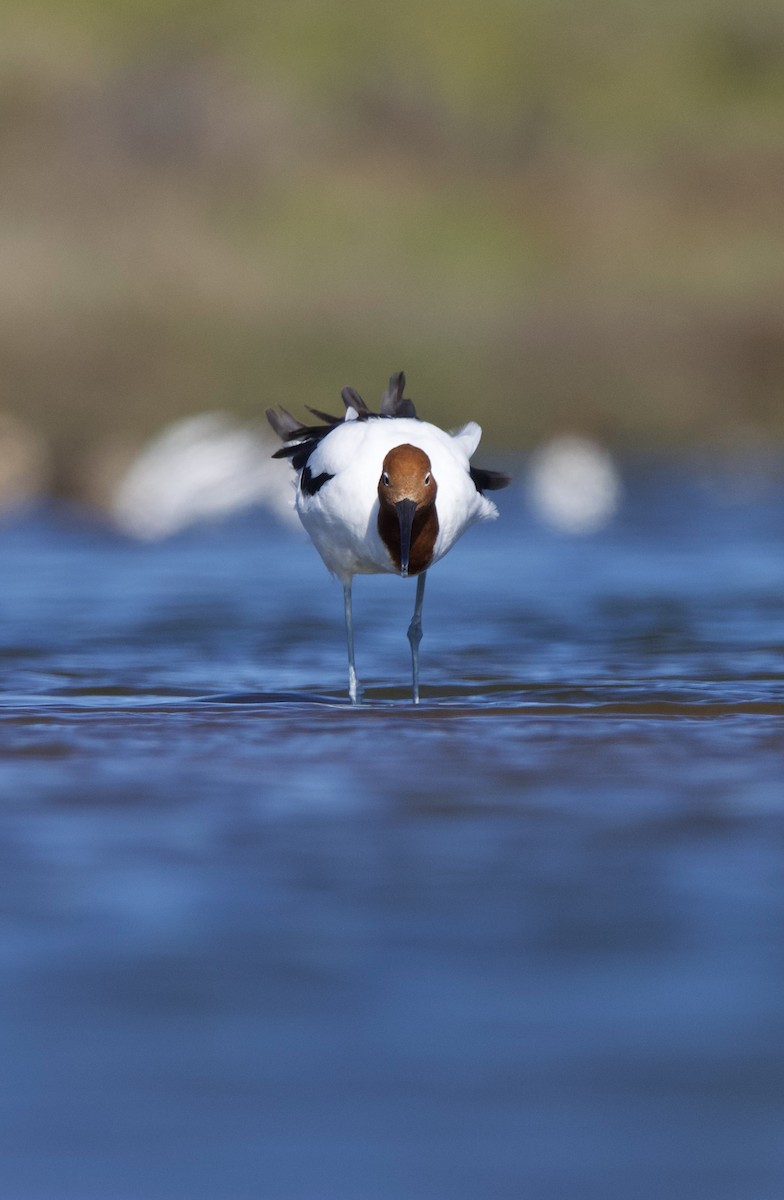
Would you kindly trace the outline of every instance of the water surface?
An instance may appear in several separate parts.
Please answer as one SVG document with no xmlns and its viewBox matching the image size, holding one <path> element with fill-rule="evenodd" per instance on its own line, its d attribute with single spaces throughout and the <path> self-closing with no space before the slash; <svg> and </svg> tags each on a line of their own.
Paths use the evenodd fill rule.
<svg viewBox="0 0 784 1200">
<path fill-rule="evenodd" d="M 627 469 L 625 508 L 604 532 L 581 540 L 542 528 L 513 489 L 500 496 L 501 521 L 473 531 L 429 577 L 422 647 L 423 704 L 409 704 L 407 629 L 414 587 L 398 579 L 360 578 L 354 587 L 358 666 L 367 701 L 356 711 L 347 704 L 341 594 L 306 541 L 257 512 L 156 545 L 133 544 L 73 512 L 49 509 L 0 526 L 0 1038 L 0 1196 L 21 1200 L 351 1200 L 604 1197 L 779 1200 L 784 1191 L 784 486 L 775 476 L 739 493 L 731 478 L 640 465 Z"/>
</svg>

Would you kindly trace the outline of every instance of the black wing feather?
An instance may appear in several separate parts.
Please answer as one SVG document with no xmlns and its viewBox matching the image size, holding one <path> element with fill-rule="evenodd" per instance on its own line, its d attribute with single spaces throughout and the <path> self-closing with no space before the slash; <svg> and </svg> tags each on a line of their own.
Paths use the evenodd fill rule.
<svg viewBox="0 0 784 1200">
<path fill-rule="evenodd" d="M 504 473 L 470 466 L 470 476 L 476 487 L 478 492 L 483 495 L 486 491 L 499 490 L 507 486 L 511 483 L 511 477 Z"/>
<path fill-rule="evenodd" d="M 302 424 L 283 407 L 279 406 L 278 411 L 269 407 L 266 411 L 267 419 L 280 438 L 285 441 L 297 436 Z"/>
<path fill-rule="evenodd" d="M 321 425 L 304 425 L 280 405 L 277 410 L 270 408 L 265 412 L 272 427 L 285 444 L 272 455 L 276 458 L 289 458 L 295 470 L 302 470 L 316 446 L 337 426 L 343 423 L 345 417 L 333 415 L 307 406 L 309 412 L 325 424 Z M 352 409 L 356 414 L 356 419 L 361 420 L 401 417 L 417 417 L 412 400 L 402 398 L 406 378 L 402 371 L 392 376 L 383 397 L 379 414 L 372 412 L 357 391 L 349 386 L 342 389 L 342 397 L 347 410 Z"/>
<path fill-rule="evenodd" d="M 380 412 L 382 416 L 397 418 L 401 417 L 416 418 L 416 412 L 413 402 L 403 396 L 406 382 L 405 373 L 401 371 L 391 376 L 386 390 L 382 399 Z"/>
<path fill-rule="evenodd" d="M 366 403 L 356 390 L 350 387 L 344 387 L 341 393 L 344 404 L 347 410 L 352 409 L 362 418 L 372 415 Z"/>
<path fill-rule="evenodd" d="M 328 414 L 320 410 L 307 406 L 306 405 L 307 410 L 321 421 L 325 422 L 333 427 L 339 424 L 343 423 L 343 417 L 336 416 Z"/>
</svg>

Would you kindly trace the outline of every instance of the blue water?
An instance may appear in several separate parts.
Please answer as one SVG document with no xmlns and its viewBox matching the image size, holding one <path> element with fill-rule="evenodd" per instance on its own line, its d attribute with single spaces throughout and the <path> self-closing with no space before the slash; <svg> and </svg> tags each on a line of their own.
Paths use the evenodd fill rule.
<svg viewBox="0 0 784 1200">
<path fill-rule="evenodd" d="M 431 574 L 425 603 L 421 708 L 410 706 L 407 630 L 414 585 L 390 577 L 356 581 L 357 664 L 368 702 L 356 711 L 347 706 L 341 594 L 307 542 L 259 511 L 152 546 L 130 543 L 70 509 L 49 509 L 0 525 L 0 1199 L 5 1200 L 549 1200 L 558 1198 L 780 1200 L 784 1187 L 784 490 L 782 474 L 761 478 L 630 464 L 623 511 L 600 535 L 573 539 L 542 527 L 513 488 L 499 496 L 500 522 L 473 531 Z"/>
</svg>

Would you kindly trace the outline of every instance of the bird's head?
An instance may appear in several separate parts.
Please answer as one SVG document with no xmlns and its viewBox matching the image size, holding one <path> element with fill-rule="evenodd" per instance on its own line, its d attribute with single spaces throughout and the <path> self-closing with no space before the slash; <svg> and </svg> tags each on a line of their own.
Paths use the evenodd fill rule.
<svg viewBox="0 0 784 1200">
<path fill-rule="evenodd" d="M 378 485 L 378 496 L 382 513 L 395 513 L 399 524 L 400 540 L 400 571 L 402 576 L 408 576 L 414 522 L 417 515 L 433 508 L 436 499 L 437 487 L 428 455 L 419 448 L 409 444 L 402 444 L 389 451 L 385 457 Z"/>
</svg>

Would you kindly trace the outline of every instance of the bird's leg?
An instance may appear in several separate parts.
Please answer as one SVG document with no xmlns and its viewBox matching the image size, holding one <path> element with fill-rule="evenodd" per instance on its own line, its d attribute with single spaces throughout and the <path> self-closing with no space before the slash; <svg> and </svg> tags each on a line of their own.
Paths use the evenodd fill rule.
<svg viewBox="0 0 784 1200">
<path fill-rule="evenodd" d="M 352 704 L 357 704 L 362 691 L 358 686 L 355 664 L 353 628 L 352 599 L 352 582 L 350 578 L 348 583 L 344 584 L 344 600 L 347 643 L 349 680 L 349 696 Z"/>
<path fill-rule="evenodd" d="M 411 647 L 412 659 L 412 698 L 415 705 L 419 703 L 419 646 L 422 636 L 422 625 L 421 618 L 426 578 L 426 571 L 418 575 L 414 612 L 407 633 Z"/>
</svg>

